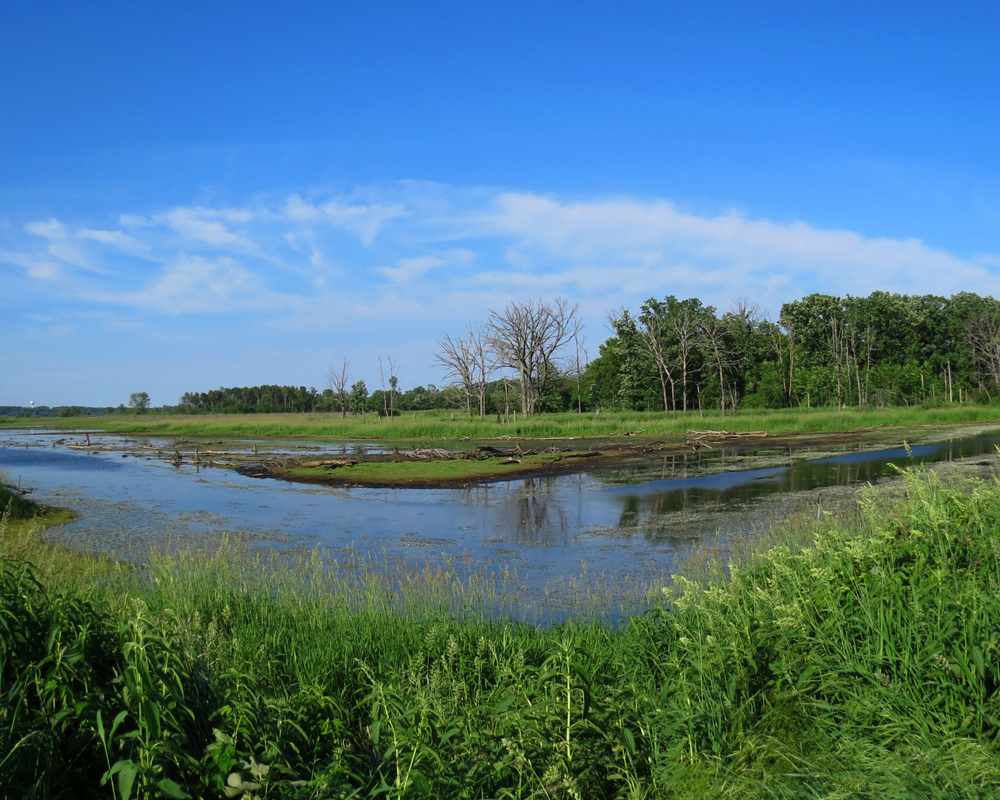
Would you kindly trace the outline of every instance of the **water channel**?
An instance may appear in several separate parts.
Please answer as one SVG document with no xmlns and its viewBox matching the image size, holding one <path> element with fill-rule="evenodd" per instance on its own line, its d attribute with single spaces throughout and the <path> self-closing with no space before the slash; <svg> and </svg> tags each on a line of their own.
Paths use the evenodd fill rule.
<svg viewBox="0 0 1000 800">
<path fill-rule="evenodd" d="M 790 513 L 853 497 L 853 492 L 830 489 L 881 481 L 898 475 L 892 465 L 964 463 L 993 470 L 1000 431 L 964 427 L 961 432 L 940 431 L 908 449 L 885 442 L 804 448 L 773 447 L 721 448 L 685 454 L 655 456 L 625 468 L 511 481 L 460 489 L 412 489 L 328 488 L 246 477 L 230 469 L 178 465 L 132 452 L 71 450 L 66 443 L 77 432 L 11 429 L 0 432 L 0 467 L 7 480 L 33 489 L 32 497 L 41 503 L 72 508 L 79 517 L 62 531 L 64 538 L 81 547 L 125 553 L 138 560 L 151 544 L 207 542 L 225 535 L 242 537 L 264 547 L 376 554 L 421 563 L 444 559 L 473 568 L 515 567 L 531 590 L 580 573 L 603 574 L 614 580 L 664 580 L 679 559 L 710 538 L 725 541 L 753 534 Z M 371 446 L 360 442 L 316 446 L 316 441 L 281 443 L 281 447 L 337 452 Z M 168 449 L 174 445 L 163 437 L 130 437 L 129 443 Z M 94 444 L 120 442 L 123 438 L 91 431 Z"/>
</svg>

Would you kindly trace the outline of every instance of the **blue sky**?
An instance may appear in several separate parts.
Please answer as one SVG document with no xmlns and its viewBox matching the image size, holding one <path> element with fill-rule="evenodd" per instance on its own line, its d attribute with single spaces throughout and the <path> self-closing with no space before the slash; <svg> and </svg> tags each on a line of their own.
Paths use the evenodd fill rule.
<svg viewBox="0 0 1000 800">
<path fill-rule="evenodd" d="M 646 3 L 44 3 L 7 0 L 0 16 L 0 404 L 118 405 L 133 391 L 148 390 L 155 405 L 175 403 L 183 391 L 272 382 L 321 387 L 330 365 L 348 358 L 352 374 L 377 384 L 379 354 L 399 361 L 402 386 L 444 381 L 432 363 L 436 341 L 514 300 L 565 297 L 579 304 L 591 356 L 607 335 L 607 312 L 667 294 L 699 297 L 723 310 L 745 296 L 775 316 L 783 303 L 813 292 L 1000 293 L 999 12 L 994 4 Z"/>
</svg>

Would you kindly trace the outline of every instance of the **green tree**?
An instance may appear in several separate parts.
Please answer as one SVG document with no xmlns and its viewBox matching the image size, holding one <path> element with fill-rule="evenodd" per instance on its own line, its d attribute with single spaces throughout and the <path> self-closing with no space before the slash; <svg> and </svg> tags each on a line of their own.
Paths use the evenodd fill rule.
<svg viewBox="0 0 1000 800">
<path fill-rule="evenodd" d="M 349 398 L 349 408 L 354 413 L 363 413 L 366 409 L 366 404 L 369 396 L 369 392 L 363 379 L 356 382 L 351 386 Z"/>
<path fill-rule="evenodd" d="M 129 407 L 141 414 L 146 412 L 150 406 L 150 398 L 147 392 L 133 392 L 129 398 Z"/>
</svg>

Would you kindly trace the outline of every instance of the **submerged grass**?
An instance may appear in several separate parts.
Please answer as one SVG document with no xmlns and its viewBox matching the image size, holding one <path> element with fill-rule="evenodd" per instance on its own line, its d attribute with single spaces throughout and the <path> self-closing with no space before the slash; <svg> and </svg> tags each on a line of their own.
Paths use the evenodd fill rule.
<svg viewBox="0 0 1000 800">
<path fill-rule="evenodd" d="M 8 558 L 0 568 L 0 780 L 8 797 L 353 797 L 988 798 L 1000 792 L 1000 482 L 979 480 L 944 487 L 932 472 L 908 472 L 905 496 L 890 499 L 871 493 L 851 520 L 803 521 L 726 570 L 680 576 L 654 609 L 613 627 L 585 617 L 547 629 L 503 620 L 503 586 L 461 585 L 431 568 L 404 576 L 355 561 L 332 565 L 317 556 L 294 563 L 266 560 L 229 545 L 207 552 L 153 555 L 146 570 L 125 570 L 98 580 L 41 574 L 22 560 Z"/>
<path fill-rule="evenodd" d="M 868 411 L 825 409 L 785 409 L 749 411 L 723 417 L 717 412 L 679 414 L 675 421 L 669 414 L 646 412 L 604 412 L 600 415 L 568 413 L 544 414 L 498 423 L 495 417 L 474 418 L 442 411 L 410 412 L 394 418 L 379 418 L 375 416 L 341 418 L 339 414 L 182 415 L 112 415 L 86 418 L 86 426 L 112 432 L 140 432 L 156 434 L 222 436 L 297 436 L 310 435 L 348 439 L 367 438 L 409 440 L 471 437 L 476 439 L 503 437 L 530 438 L 605 437 L 640 431 L 649 436 L 682 434 L 691 429 L 721 429 L 739 431 L 765 430 L 772 433 L 832 432 L 874 427 L 937 424 L 967 421 L 1000 420 L 1000 409 L 990 406 L 953 404 L 931 409 L 905 407 Z M 71 425 L 62 419 L 32 419 L 33 427 L 80 427 L 80 420 Z"/>
</svg>

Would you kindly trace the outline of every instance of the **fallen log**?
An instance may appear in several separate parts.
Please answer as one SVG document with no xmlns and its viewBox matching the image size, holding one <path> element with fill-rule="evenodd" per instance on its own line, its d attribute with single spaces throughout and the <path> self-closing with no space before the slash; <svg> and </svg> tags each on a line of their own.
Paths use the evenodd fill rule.
<svg viewBox="0 0 1000 800">
<path fill-rule="evenodd" d="M 331 469 L 343 467 L 348 467 L 356 465 L 358 462 L 351 460 L 323 460 L 319 461 L 303 462 L 298 466 L 307 468 L 320 467 L 326 467 Z"/>
<path fill-rule="evenodd" d="M 705 430 L 688 430 L 687 434 L 697 439 L 708 438 L 763 438 L 769 436 L 768 431 L 750 431 L 738 432 L 734 430 L 729 431 Z"/>
</svg>

